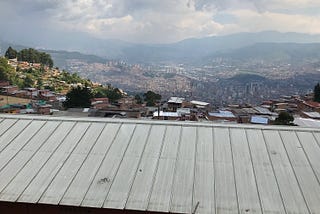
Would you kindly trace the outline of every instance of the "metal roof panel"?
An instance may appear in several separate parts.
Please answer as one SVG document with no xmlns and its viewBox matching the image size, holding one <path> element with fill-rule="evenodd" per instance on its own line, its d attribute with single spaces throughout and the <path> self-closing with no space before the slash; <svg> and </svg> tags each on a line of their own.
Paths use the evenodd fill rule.
<svg viewBox="0 0 320 214">
<path fill-rule="evenodd" d="M 40 116 L 0 115 L 0 201 L 11 201 L 101 208 L 182 213 L 239 213 L 243 212 L 258 213 L 319 213 L 320 195 L 320 129 L 278 126 L 233 125 L 202 123 L 108 119 L 102 118 L 57 118 Z"/>
</svg>

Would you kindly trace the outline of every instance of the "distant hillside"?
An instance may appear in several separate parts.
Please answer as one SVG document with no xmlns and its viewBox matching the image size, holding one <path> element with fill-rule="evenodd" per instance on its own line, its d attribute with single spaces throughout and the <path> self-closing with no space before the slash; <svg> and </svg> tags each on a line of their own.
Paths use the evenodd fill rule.
<svg viewBox="0 0 320 214">
<path fill-rule="evenodd" d="M 106 63 L 107 60 L 101 57 L 96 56 L 94 55 L 90 55 L 84 54 L 77 52 L 60 51 L 50 50 L 41 50 L 43 51 L 49 54 L 50 54 L 54 61 L 55 65 L 56 66 L 60 68 L 64 69 L 67 67 L 68 63 L 68 61 L 72 60 L 76 60 L 87 63 Z"/>
<path fill-rule="evenodd" d="M 37 49 L 38 50 L 45 53 L 50 54 L 54 62 L 54 66 L 64 69 L 66 69 L 69 60 L 78 60 L 82 62 L 89 63 L 105 63 L 107 60 L 105 58 L 94 55 L 88 54 L 83 54 L 79 52 L 59 51 L 55 50 Z M 21 45 L 5 42 L 0 40 L 0 56 L 3 56 L 8 48 L 10 46 L 15 49 L 19 51 L 23 49 L 29 48 L 29 47 Z"/>
<path fill-rule="evenodd" d="M 295 43 L 299 44 L 312 43 L 320 43 L 320 35 L 313 35 L 294 33 L 282 33 L 271 31 L 266 32 L 252 33 L 241 33 L 223 36 L 216 36 L 197 39 L 193 38 L 170 44 L 146 45 L 132 45 L 122 50 L 122 58 L 130 62 L 164 62 L 168 61 L 172 62 L 191 63 L 197 63 L 199 60 L 209 56 L 223 52 L 235 50 L 259 43 Z"/>
<path fill-rule="evenodd" d="M 320 43 L 305 44 L 289 43 L 259 43 L 246 47 L 240 48 L 236 50 L 223 52 L 214 54 L 206 59 L 219 58 L 226 58 L 236 60 L 262 60 L 274 62 L 279 61 L 283 61 L 292 62 L 306 60 L 313 60 L 317 59 L 320 60 Z"/>
<path fill-rule="evenodd" d="M 93 38 L 88 35 L 77 34 L 75 35 L 64 35 L 63 39 L 56 35 L 51 39 L 44 39 L 44 41 L 34 41 L 40 44 L 32 44 L 32 46 L 43 47 L 46 49 L 59 50 L 67 50 L 78 51 L 82 53 L 98 55 L 103 58 L 125 60 L 131 63 L 154 63 L 163 62 L 186 63 L 195 63 L 204 58 L 219 53 L 239 49 L 259 43 L 320 43 L 320 35 L 313 35 L 297 33 L 283 33 L 272 31 L 264 31 L 266 32 L 250 33 L 243 33 L 221 36 L 217 36 L 202 38 L 191 38 L 176 43 L 166 44 L 138 44 L 130 43 L 118 40 L 106 40 Z M 15 42 L 20 43 L 20 41 Z M 26 44 L 22 42 L 21 44 Z"/>
</svg>

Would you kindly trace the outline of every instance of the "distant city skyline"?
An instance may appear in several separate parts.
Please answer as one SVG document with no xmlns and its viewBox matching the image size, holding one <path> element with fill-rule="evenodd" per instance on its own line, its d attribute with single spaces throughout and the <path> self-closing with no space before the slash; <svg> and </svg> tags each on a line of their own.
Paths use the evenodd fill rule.
<svg viewBox="0 0 320 214">
<path fill-rule="evenodd" d="M 312 34 L 320 34 L 320 0 L 193 0 L 66 0 L 0 0 L 0 25 L 3 39 L 29 41 L 46 38 L 50 40 L 63 38 L 63 35 L 77 39 L 77 35 L 85 35 L 96 38 L 105 39 L 118 39 L 138 43 L 170 43 L 189 38 L 199 38 L 209 36 L 231 34 L 241 32 L 275 31 L 284 32 L 294 32 Z"/>
</svg>

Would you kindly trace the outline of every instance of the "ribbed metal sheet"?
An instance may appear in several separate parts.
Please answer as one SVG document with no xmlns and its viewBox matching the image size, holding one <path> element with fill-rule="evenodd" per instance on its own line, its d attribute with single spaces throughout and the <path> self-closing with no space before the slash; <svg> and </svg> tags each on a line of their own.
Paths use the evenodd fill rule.
<svg viewBox="0 0 320 214">
<path fill-rule="evenodd" d="M 320 130 L 291 127 L 249 126 L 217 124 L 127 120 L 98 119 L 94 118 L 80 119 L 0 115 L 0 201 L 35 203 L 103 208 L 182 213 L 271 213 L 320 213 Z"/>
</svg>

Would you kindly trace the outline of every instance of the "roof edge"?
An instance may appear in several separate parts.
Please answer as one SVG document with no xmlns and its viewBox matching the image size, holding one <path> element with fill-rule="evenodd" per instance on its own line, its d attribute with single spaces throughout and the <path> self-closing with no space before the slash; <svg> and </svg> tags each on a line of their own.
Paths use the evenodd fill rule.
<svg viewBox="0 0 320 214">
<path fill-rule="evenodd" d="M 145 124 L 162 125 L 182 126 L 187 126 L 210 127 L 233 128 L 255 129 L 266 130 L 299 131 L 315 131 L 320 132 L 320 128 L 300 127 L 294 126 L 272 125 L 262 125 L 240 124 L 228 124 L 216 123 L 204 122 L 182 121 L 175 121 L 153 120 L 149 120 L 127 119 L 105 118 L 89 117 L 54 117 L 38 115 L 20 115 L 4 114 L 0 114 L 0 119 L 18 119 L 35 120 L 58 121 L 84 122 L 117 123 L 124 123 Z"/>
</svg>

